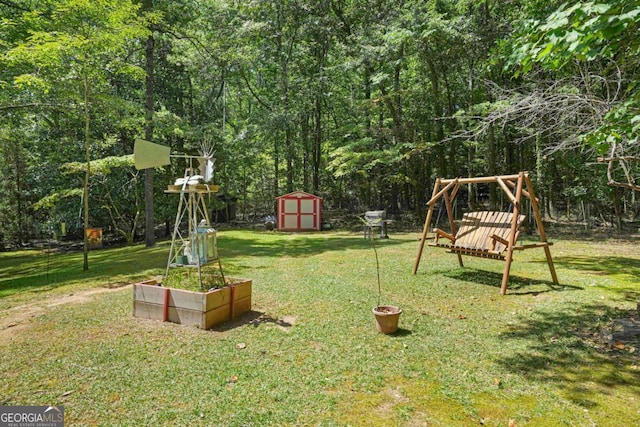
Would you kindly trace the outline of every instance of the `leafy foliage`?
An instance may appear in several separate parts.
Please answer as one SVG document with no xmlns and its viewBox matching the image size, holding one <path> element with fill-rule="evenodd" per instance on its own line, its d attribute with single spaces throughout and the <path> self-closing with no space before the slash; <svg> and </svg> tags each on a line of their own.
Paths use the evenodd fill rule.
<svg viewBox="0 0 640 427">
<path fill-rule="evenodd" d="M 537 0 L 518 2 L 432 0 L 393 2 L 354 0 L 344 2 L 290 1 L 259 2 L 222 0 L 145 2 L 144 10 L 133 0 L 49 0 L 40 2 L 0 2 L 0 152 L 6 161 L 0 171 L 0 181 L 7 190 L 0 198 L 0 208 L 9 220 L 0 225 L 0 237 L 10 243 L 23 241 L 63 220 L 75 231 L 83 226 L 77 215 L 77 197 L 48 198 L 82 186 L 100 190 L 81 200 L 93 201 L 87 210 L 90 222 L 106 226 L 106 233 L 117 233 L 109 206 L 129 206 L 128 237 L 140 232 L 130 230 L 138 207 L 136 191 L 112 191 L 108 202 L 106 188 L 139 187 L 132 168 L 109 163 L 131 153 L 135 138 L 144 136 L 150 118 L 153 126 L 152 140 L 171 147 L 173 153 L 197 154 L 204 141 L 215 148 L 217 182 L 227 196 L 239 198 L 238 213 L 245 219 L 274 213 L 274 197 L 295 188 L 320 194 L 327 209 L 340 208 L 355 213 L 381 207 L 395 214 L 411 210 L 422 211 L 436 176 L 492 175 L 531 169 L 537 175 L 547 215 L 565 216 L 564 203 L 580 203 L 565 176 L 600 157 L 628 159 L 637 157 L 638 111 L 638 1 L 545 2 Z M 583 202 L 631 220 L 639 210 L 637 197 L 631 194 L 638 163 L 625 160 L 584 172 L 593 181 L 629 184 L 613 196 L 624 209 L 616 212 L 606 191 Z M 153 114 L 145 115 L 145 54 L 148 41 L 153 41 L 154 89 Z M 184 173 L 184 162 L 177 160 L 169 167 L 155 171 L 154 193 L 160 195 L 165 186 Z M 173 199 L 155 197 L 155 222 L 169 224 L 176 213 Z M 470 193 L 466 203 L 500 203 L 490 189 L 488 195 Z M 37 210 L 31 208 L 42 198 L 44 207 L 57 200 L 57 207 Z M 80 173 L 63 173 L 71 169 L 93 175 L 81 184 Z"/>
<path fill-rule="evenodd" d="M 546 68 L 559 69 L 574 61 L 592 61 L 597 59 L 626 60 L 640 53 L 640 43 L 636 36 L 637 26 L 640 21 L 640 2 L 634 1 L 617 0 L 605 2 L 591 1 L 586 2 L 564 3 L 544 20 L 527 20 L 518 34 L 514 48 L 506 63 L 507 66 L 519 65 L 522 69 L 516 71 L 516 76 L 521 72 L 530 72 L 534 64 L 538 64 Z"/>
<path fill-rule="evenodd" d="M 608 179 L 611 184 L 640 190 L 636 183 L 640 172 L 634 164 L 639 157 L 638 134 L 640 119 L 640 89 L 637 84 L 638 68 L 636 59 L 640 52 L 640 42 L 637 36 L 640 19 L 640 1 L 617 1 L 604 2 L 593 1 L 587 2 L 565 3 L 543 20 L 527 20 L 514 38 L 506 59 L 506 66 L 514 69 L 515 76 L 532 71 L 535 65 L 554 72 L 569 72 L 580 73 L 585 81 L 585 95 L 593 97 L 600 105 L 586 128 L 576 136 L 593 148 L 609 165 Z M 621 173 L 618 178 L 613 176 L 612 167 L 619 162 Z"/>
</svg>

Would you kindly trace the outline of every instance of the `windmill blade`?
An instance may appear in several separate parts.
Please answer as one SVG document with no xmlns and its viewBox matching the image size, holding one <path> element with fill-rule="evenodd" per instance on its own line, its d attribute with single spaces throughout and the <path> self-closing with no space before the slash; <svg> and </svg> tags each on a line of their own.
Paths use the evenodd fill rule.
<svg viewBox="0 0 640 427">
<path fill-rule="evenodd" d="M 137 170 L 157 167 L 170 164 L 170 147 L 165 146 L 147 141 L 142 139 L 136 139 L 134 145 L 134 163 Z"/>
<path fill-rule="evenodd" d="M 198 159 L 199 163 L 199 168 L 201 175 L 203 175 L 205 182 L 210 182 L 213 178 L 214 173 L 215 169 L 215 160 L 214 156 L 215 152 L 215 145 L 212 138 L 206 134 L 200 144 L 202 156 Z"/>
<path fill-rule="evenodd" d="M 204 181 L 209 183 L 213 178 L 215 167 L 215 159 L 208 157 L 198 157 L 199 165 L 199 169 Z"/>
</svg>

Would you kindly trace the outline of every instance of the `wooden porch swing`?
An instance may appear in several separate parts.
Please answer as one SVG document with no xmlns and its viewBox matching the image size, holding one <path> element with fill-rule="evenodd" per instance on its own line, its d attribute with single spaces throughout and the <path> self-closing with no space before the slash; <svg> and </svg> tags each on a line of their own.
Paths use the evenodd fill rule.
<svg viewBox="0 0 640 427">
<path fill-rule="evenodd" d="M 554 285 L 558 281 L 549 247 L 553 244 L 547 241 L 538 203 L 527 171 L 515 175 L 469 178 L 437 179 L 433 191 L 431 199 L 427 202 L 428 210 L 413 271 L 413 275 L 417 272 L 432 218 L 436 202 L 443 197 L 451 230 L 450 233 L 436 228 L 433 242 L 428 245 L 444 248 L 449 252 L 457 255 L 460 266 L 463 266 L 462 255 L 472 256 L 505 261 L 500 293 L 504 295 L 507 289 L 512 259 L 514 250 L 523 250 L 543 247 Z M 512 212 L 481 211 L 465 213 L 458 229 L 455 224 L 452 203 L 462 184 L 497 183 L 504 192 L 513 207 Z M 532 244 L 516 245 L 525 216 L 520 213 L 522 209 L 521 200 L 524 194 L 530 201 L 541 242 Z"/>
</svg>

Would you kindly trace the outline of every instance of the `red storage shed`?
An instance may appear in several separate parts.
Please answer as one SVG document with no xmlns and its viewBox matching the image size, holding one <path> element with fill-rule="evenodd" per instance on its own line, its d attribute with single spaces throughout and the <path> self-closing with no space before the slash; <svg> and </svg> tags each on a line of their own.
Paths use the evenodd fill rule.
<svg viewBox="0 0 640 427">
<path fill-rule="evenodd" d="M 296 191 L 276 198 L 277 204 L 277 229 L 281 231 L 302 231 L 321 230 L 321 222 L 322 198 L 302 191 Z"/>
</svg>

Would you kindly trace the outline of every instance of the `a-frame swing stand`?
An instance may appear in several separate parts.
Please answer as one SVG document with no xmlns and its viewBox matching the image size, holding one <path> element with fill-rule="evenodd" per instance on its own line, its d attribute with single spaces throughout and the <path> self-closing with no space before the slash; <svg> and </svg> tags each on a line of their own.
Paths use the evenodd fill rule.
<svg viewBox="0 0 640 427">
<path fill-rule="evenodd" d="M 413 271 L 414 276 L 417 272 L 418 268 L 433 215 L 436 202 L 443 198 L 451 231 L 433 230 L 435 234 L 434 242 L 428 245 L 444 248 L 457 255 L 460 266 L 463 266 L 462 255 L 474 256 L 505 261 L 500 294 L 506 293 L 514 251 L 543 247 L 554 285 L 559 284 L 549 248 L 552 244 L 547 241 L 538 202 L 528 172 L 521 172 L 515 175 L 469 178 L 437 179 L 433 191 L 431 199 L 427 202 L 428 210 Z M 458 229 L 454 220 L 452 204 L 461 184 L 496 183 L 504 192 L 513 207 L 512 212 L 473 212 L 465 214 Z M 523 245 L 516 245 L 524 217 L 521 203 L 523 194 L 530 201 L 540 239 L 539 243 Z M 447 240 L 444 244 L 440 238 Z"/>
</svg>

